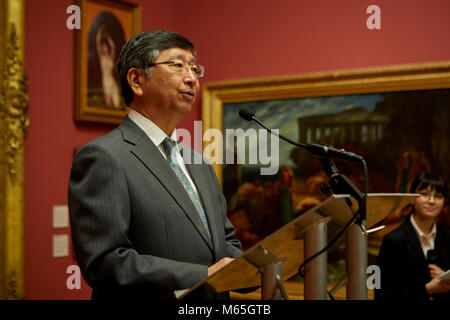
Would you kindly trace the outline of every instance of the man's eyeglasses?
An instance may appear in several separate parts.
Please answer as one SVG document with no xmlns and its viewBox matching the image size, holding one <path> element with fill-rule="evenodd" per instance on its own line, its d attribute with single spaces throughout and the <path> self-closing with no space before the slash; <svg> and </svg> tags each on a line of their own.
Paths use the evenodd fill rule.
<svg viewBox="0 0 450 320">
<path fill-rule="evenodd" d="M 188 70 L 191 70 L 194 75 L 198 78 L 204 77 L 204 73 L 205 69 L 203 66 L 191 63 L 186 63 L 188 62 L 178 59 L 174 59 L 174 60 L 152 63 L 151 62 L 150 67 L 157 65 L 166 64 L 173 70 L 177 72 L 181 72 L 184 74 L 188 72 Z"/>
</svg>

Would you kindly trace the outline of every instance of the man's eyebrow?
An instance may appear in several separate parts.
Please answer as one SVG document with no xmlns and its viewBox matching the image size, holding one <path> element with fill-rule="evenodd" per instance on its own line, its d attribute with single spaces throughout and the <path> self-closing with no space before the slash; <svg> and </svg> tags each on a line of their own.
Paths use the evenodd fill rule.
<svg viewBox="0 0 450 320">
<path fill-rule="evenodd" d="M 170 58 L 175 59 L 180 59 L 184 61 L 186 61 L 192 63 L 196 63 L 196 58 L 194 57 L 193 56 L 190 62 L 187 58 L 186 60 L 186 55 L 179 53 L 174 55 Z"/>
</svg>

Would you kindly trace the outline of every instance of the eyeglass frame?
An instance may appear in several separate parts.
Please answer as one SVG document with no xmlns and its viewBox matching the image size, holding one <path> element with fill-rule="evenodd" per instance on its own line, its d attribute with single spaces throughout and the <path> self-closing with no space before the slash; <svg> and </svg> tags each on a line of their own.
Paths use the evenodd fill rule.
<svg viewBox="0 0 450 320">
<path fill-rule="evenodd" d="M 418 193 L 421 198 L 427 201 L 431 200 L 431 198 L 432 198 L 439 201 L 445 199 L 444 195 L 442 193 L 434 191 L 429 192 L 427 191 L 419 191 Z"/>
<path fill-rule="evenodd" d="M 149 64 L 149 67 L 152 67 L 156 65 L 160 65 L 167 64 L 170 68 L 170 64 L 174 65 L 176 61 L 180 61 L 183 62 L 184 68 L 184 73 L 182 74 L 186 74 L 189 69 L 196 77 L 197 78 L 202 78 L 204 75 L 205 70 L 204 66 L 196 64 L 197 63 L 188 63 L 185 61 L 181 59 L 171 59 L 173 60 L 169 60 L 160 62 L 154 62 Z M 196 66 L 201 72 L 201 75 L 198 74 L 192 70 L 192 66 Z"/>
</svg>

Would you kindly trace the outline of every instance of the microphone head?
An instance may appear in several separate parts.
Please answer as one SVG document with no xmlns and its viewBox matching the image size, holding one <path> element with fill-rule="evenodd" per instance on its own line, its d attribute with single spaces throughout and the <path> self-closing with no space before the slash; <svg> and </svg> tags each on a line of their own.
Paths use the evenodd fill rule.
<svg viewBox="0 0 450 320">
<path fill-rule="evenodd" d="M 244 119 L 247 121 L 252 121 L 254 116 L 254 115 L 255 114 L 250 111 L 246 109 L 242 109 L 240 110 L 239 111 L 239 115 Z"/>
</svg>

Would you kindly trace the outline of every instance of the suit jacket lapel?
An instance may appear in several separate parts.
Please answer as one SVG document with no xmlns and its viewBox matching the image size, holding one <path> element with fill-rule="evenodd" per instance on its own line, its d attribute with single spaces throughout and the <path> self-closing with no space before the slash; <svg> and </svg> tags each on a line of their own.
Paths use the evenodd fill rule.
<svg viewBox="0 0 450 320">
<path fill-rule="evenodd" d="M 435 242 L 435 250 L 438 257 L 438 263 L 440 267 L 445 268 L 450 264 L 449 261 L 450 261 L 449 256 L 450 249 L 448 240 L 446 243 L 446 239 L 444 234 L 444 230 L 442 230 L 440 226 L 437 226 Z"/>
<path fill-rule="evenodd" d="M 405 236 L 407 239 L 407 244 L 410 249 L 410 250 L 415 256 L 420 263 L 425 263 L 425 257 L 416 232 L 410 221 L 410 216 L 406 216 L 407 222 L 406 220 L 405 225 L 406 229 Z"/>
<path fill-rule="evenodd" d="M 174 199 L 180 206 L 194 225 L 210 248 L 213 249 L 211 240 L 205 229 L 198 213 L 189 196 L 176 175 L 170 167 L 167 161 L 148 136 L 127 116 L 120 126 L 125 141 L 135 146 L 130 150 L 148 169 L 160 182 L 164 186 Z"/>
</svg>

